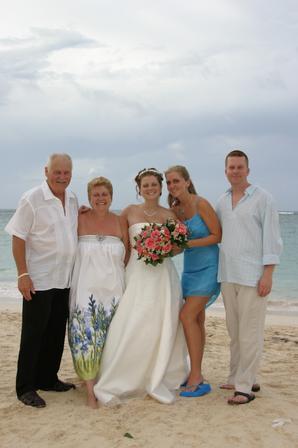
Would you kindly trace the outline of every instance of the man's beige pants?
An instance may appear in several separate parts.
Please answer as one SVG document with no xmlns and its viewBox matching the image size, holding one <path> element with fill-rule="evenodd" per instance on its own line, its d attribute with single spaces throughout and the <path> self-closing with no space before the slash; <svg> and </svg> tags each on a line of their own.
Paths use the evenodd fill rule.
<svg viewBox="0 0 298 448">
<path fill-rule="evenodd" d="M 231 283 L 222 282 L 221 289 L 226 312 L 226 323 L 229 335 L 231 340 L 230 345 L 230 373 L 228 379 L 228 384 L 234 384 L 236 391 L 247 393 L 251 393 L 252 386 L 256 380 L 257 372 L 262 354 L 264 337 L 264 327 L 267 301 L 267 297 L 260 297 L 257 292 L 257 288 Z"/>
</svg>

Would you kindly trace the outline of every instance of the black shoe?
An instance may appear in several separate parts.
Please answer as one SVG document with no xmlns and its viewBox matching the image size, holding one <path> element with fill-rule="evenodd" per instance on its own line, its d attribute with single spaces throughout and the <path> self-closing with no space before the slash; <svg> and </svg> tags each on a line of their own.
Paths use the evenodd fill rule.
<svg viewBox="0 0 298 448">
<path fill-rule="evenodd" d="M 42 408 L 46 406 L 46 402 L 38 395 L 36 391 L 30 391 L 18 396 L 18 398 L 23 404 L 34 407 L 38 408 Z"/>
<path fill-rule="evenodd" d="M 74 389 L 77 387 L 72 383 L 62 382 L 62 381 L 58 379 L 56 383 L 53 386 L 49 387 L 40 387 L 41 390 L 46 391 L 65 392 L 71 390 L 69 389 Z"/>
<path fill-rule="evenodd" d="M 252 388 L 252 392 L 259 392 L 261 388 L 259 384 L 258 383 L 254 383 L 256 384 L 253 384 Z"/>
</svg>

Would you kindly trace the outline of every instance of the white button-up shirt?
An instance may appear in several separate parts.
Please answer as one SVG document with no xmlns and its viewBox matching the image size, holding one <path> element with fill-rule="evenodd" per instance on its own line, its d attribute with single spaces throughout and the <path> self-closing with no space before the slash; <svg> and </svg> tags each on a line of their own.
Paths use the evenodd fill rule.
<svg viewBox="0 0 298 448">
<path fill-rule="evenodd" d="M 256 287 L 263 272 L 263 265 L 274 265 L 279 264 L 282 247 L 282 242 L 280 234 L 278 214 L 272 196 L 264 190 L 256 186 L 250 185 L 246 190 L 244 195 L 234 208 L 232 208 L 232 193 L 230 189 L 220 197 L 216 207 L 216 211 L 222 226 L 222 241 L 220 245 L 218 280 L 221 282 L 227 282 Z"/>
<path fill-rule="evenodd" d="M 27 268 L 36 290 L 47 290 L 55 288 L 62 289 L 70 286 L 70 279 L 73 266 L 77 242 L 77 226 L 78 204 L 77 198 L 73 193 L 66 190 L 65 195 L 65 212 L 61 201 L 51 191 L 46 181 L 41 185 L 28 191 L 22 197 L 16 211 L 4 229 L 10 234 L 25 240 Z"/>
</svg>

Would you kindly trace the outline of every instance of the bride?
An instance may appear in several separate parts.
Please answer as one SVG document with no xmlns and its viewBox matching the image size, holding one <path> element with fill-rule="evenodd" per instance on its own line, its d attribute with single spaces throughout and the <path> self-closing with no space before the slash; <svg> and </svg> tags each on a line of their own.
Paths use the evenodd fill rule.
<svg viewBox="0 0 298 448">
<path fill-rule="evenodd" d="M 126 272 L 126 289 L 110 326 L 102 358 L 99 381 L 94 387 L 94 393 L 98 400 L 104 404 L 130 396 L 149 395 L 162 403 L 172 403 L 176 397 L 173 392 L 187 377 L 188 369 L 186 357 L 186 348 L 182 328 L 179 322 L 179 312 L 182 305 L 182 296 L 179 278 L 171 258 L 167 258 L 158 266 L 146 265 L 142 260 L 138 260 L 136 250 L 132 248 L 135 242 L 134 238 L 141 230 L 144 225 L 154 222 L 162 224 L 169 218 L 175 218 L 173 212 L 159 205 L 159 200 L 161 193 L 163 176 L 153 167 L 139 172 L 135 179 L 138 193 L 142 197 L 144 202 L 140 205 L 130 205 L 122 213 L 127 222 L 131 247 L 131 253 Z"/>
</svg>

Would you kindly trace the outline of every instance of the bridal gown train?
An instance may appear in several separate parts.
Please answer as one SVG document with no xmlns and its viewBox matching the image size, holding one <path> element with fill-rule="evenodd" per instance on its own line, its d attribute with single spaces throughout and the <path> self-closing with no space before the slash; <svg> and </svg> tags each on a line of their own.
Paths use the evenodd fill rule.
<svg viewBox="0 0 298 448">
<path fill-rule="evenodd" d="M 186 346 L 182 327 L 179 321 L 179 311 L 182 305 L 182 296 L 180 283 L 177 271 L 171 259 L 165 259 L 163 263 L 156 266 L 146 265 L 142 260 L 138 260 L 136 252 L 133 248 L 126 272 L 126 289 L 110 326 L 101 362 L 100 378 L 94 388 L 95 394 L 99 401 L 105 404 L 129 396 L 149 395 L 162 403 L 172 403 L 175 399 L 174 390 L 187 378 L 188 370 Z M 138 223 L 130 226 L 129 231 L 131 246 L 135 243 L 134 238 L 147 223 Z"/>
</svg>

